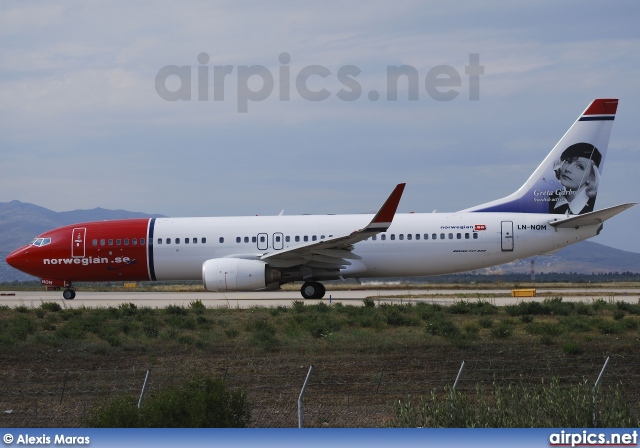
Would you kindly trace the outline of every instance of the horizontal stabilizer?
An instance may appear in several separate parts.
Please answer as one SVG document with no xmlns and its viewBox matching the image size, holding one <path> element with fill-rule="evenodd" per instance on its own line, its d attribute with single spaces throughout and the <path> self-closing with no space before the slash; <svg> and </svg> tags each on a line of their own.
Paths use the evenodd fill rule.
<svg viewBox="0 0 640 448">
<path fill-rule="evenodd" d="M 550 222 L 549 224 L 554 227 L 561 228 L 576 228 L 600 224 L 614 216 L 628 209 L 637 203 L 627 203 L 580 215 L 571 216 L 567 218 Z"/>
</svg>

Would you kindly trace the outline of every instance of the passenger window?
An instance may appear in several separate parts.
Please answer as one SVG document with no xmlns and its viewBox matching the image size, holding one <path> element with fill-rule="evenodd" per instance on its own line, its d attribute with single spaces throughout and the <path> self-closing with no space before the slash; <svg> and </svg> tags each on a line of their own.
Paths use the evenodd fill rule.
<svg viewBox="0 0 640 448">
<path fill-rule="evenodd" d="M 316 241 L 317 240 L 317 236 L 315 235 L 312 236 L 312 241 Z"/>
<path fill-rule="evenodd" d="M 116 245 L 120 246 L 121 244 L 121 239 L 116 239 Z"/>
<path fill-rule="evenodd" d="M 133 238 L 135 239 L 132 239 L 132 245 L 137 245 L 137 238 Z"/>
<path fill-rule="evenodd" d="M 193 238 L 193 240 L 192 238 L 193 244 L 197 244 L 198 239 L 197 238 Z"/>
<path fill-rule="evenodd" d="M 127 238 L 125 239 L 124 240 L 124 245 L 129 245 L 129 239 Z"/>
<path fill-rule="evenodd" d="M 100 245 L 103 246 L 105 246 L 105 239 L 101 239 L 100 241 Z"/>
<path fill-rule="evenodd" d="M 416 240 L 420 240 L 420 234 L 416 234 L 415 237 Z"/>
<path fill-rule="evenodd" d="M 185 238 L 184 240 L 185 244 L 189 244 L 190 241 L 189 238 Z"/>
<path fill-rule="evenodd" d="M 219 238 L 219 243 L 222 243 L 220 244 L 224 243 L 224 238 L 222 237 Z"/>
<path fill-rule="evenodd" d="M 462 238 L 461 233 L 457 233 L 457 239 L 461 239 Z"/>
<path fill-rule="evenodd" d="M 289 243 L 290 241 L 290 236 L 286 236 L 285 238 L 285 242 Z"/>
<path fill-rule="evenodd" d="M 108 241 L 108 245 L 111 246 L 113 245 L 113 239 L 109 239 Z"/>
<path fill-rule="evenodd" d="M 93 239 L 92 241 L 92 245 L 95 246 L 97 246 L 98 242 L 97 239 Z"/>
<path fill-rule="evenodd" d="M 376 241 L 377 239 L 377 235 L 373 235 L 372 238 L 373 241 Z"/>
<path fill-rule="evenodd" d="M 407 240 L 412 240 L 412 234 L 408 234 L 407 236 Z"/>
<path fill-rule="evenodd" d="M 443 233 L 440 234 L 440 239 L 445 239 L 445 234 Z"/>
<path fill-rule="evenodd" d="M 305 235 L 303 239 L 305 242 L 308 242 L 309 238 L 308 240 L 308 236 Z"/>
<path fill-rule="evenodd" d="M 201 242 L 202 244 L 206 244 L 206 237 L 202 237 L 204 238 L 201 238 Z"/>
<path fill-rule="evenodd" d="M 166 244 L 171 244 L 171 239 L 170 238 L 166 238 Z"/>
<path fill-rule="evenodd" d="M 465 239 L 469 239 L 470 238 L 470 234 L 469 233 L 465 233 Z"/>
<path fill-rule="evenodd" d="M 449 233 L 448 236 L 449 239 L 453 239 L 453 233 Z"/>
<path fill-rule="evenodd" d="M 140 240 L 140 245 L 145 245 L 145 240 L 146 239 L 142 238 Z M 152 240 L 150 240 L 151 245 L 152 244 Z"/>
<path fill-rule="evenodd" d="M 160 238 L 157 239 L 157 244 L 161 245 L 162 243 L 162 239 Z"/>
<path fill-rule="evenodd" d="M 295 236 L 295 242 L 300 242 L 300 236 Z"/>
<path fill-rule="evenodd" d="M 437 234 L 433 233 L 432 235 L 432 239 L 435 240 L 437 239 Z"/>
<path fill-rule="evenodd" d="M 241 243 L 241 237 L 236 237 L 236 243 Z"/>
<path fill-rule="evenodd" d="M 424 236 L 424 240 L 428 240 L 429 239 L 429 235 L 425 233 Z"/>
<path fill-rule="evenodd" d="M 473 233 L 473 239 L 478 239 L 478 233 Z"/>
<path fill-rule="evenodd" d="M 400 234 L 399 237 L 400 240 L 404 240 L 404 234 Z"/>
<path fill-rule="evenodd" d="M 180 238 L 176 238 L 175 241 L 176 244 L 180 244 Z"/>
<path fill-rule="evenodd" d="M 384 240 L 382 241 L 386 240 L 386 235 L 384 234 L 381 235 L 381 240 Z"/>
<path fill-rule="evenodd" d="M 320 237 L 321 240 L 324 240 L 325 238 L 324 234 L 323 236 L 322 234 Z"/>
<path fill-rule="evenodd" d="M 390 236 L 390 240 L 395 240 L 395 234 L 391 234 Z"/>
<path fill-rule="evenodd" d="M 244 237 L 244 242 L 247 243 L 249 243 L 249 237 L 247 236 Z"/>
<path fill-rule="evenodd" d="M 251 242 L 254 243 L 258 242 L 258 238 L 257 238 L 254 236 L 251 237 Z"/>
<path fill-rule="evenodd" d="M 260 242 L 263 243 L 265 242 L 265 236 L 260 236 Z"/>
</svg>

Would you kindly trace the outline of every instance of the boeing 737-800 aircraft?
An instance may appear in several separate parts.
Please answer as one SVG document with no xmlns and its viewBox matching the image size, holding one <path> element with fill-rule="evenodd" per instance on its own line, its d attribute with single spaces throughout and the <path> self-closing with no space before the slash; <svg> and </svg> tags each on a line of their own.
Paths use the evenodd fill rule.
<svg viewBox="0 0 640 448">
<path fill-rule="evenodd" d="M 611 130 L 618 103 L 618 99 L 596 99 L 585 110 L 519 190 L 504 198 L 453 213 L 424 213 L 395 214 L 405 185 L 397 185 L 377 214 L 182 218 L 131 219 L 75 224 L 45 232 L 7 257 L 7 262 L 16 269 L 41 278 L 44 285 L 65 287 L 63 298 L 75 298 L 74 281 L 139 281 L 202 280 L 208 291 L 247 291 L 278 288 L 285 283 L 303 281 L 301 293 L 304 298 L 323 298 L 325 291 L 322 281 L 348 278 L 426 276 L 474 270 L 553 251 L 599 234 L 604 221 L 634 205 L 630 203 L 593 211 Z"/>
</svg>

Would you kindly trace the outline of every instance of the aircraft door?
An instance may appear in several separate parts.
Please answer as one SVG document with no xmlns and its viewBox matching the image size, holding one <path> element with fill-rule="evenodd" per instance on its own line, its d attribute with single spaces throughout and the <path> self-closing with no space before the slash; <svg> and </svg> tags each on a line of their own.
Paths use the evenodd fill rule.
<svg viewBox="0 0 640 448">
<path fill-rule="evenodd" d="M 278 232 L 273 234 L 273 243 L 272 243 L 274 250 L 279 250 L 283 249 L 284 245 L 284 238 L 283 234 Z"/>
<path fill-rule="evenodd" d="M 258 250 L 267 250 L 269 244 L 268 239 L 268 235 L 265 233 L 259 233 L 257 236 L 257 246 Z"/>
<path fill-rule="evenodd" d="M 81 258 L 85 257 L 85 246 L 86 232 L 86 228 L 74 228 L 72 232 L 72 248 L 71 252 L 72 258 Z"/>
<path fill-rule="evenodd" d="M 513 221 L 501 221 L 501 245 L 502 251 L 513 251 L 514 249 Z"/>
</svg>

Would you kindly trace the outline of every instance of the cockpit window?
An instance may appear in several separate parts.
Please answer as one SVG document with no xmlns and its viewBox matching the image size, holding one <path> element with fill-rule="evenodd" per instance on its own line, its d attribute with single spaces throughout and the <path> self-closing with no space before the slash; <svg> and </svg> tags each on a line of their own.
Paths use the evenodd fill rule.
<svg viewBox="0 0 640 448">
<path fill-rule="evenodd" d="M 51 238 L 35 238 L 31 243 L 31 245 L 39 247 L 46 245 L 51 243 Z"/>
</svg>

